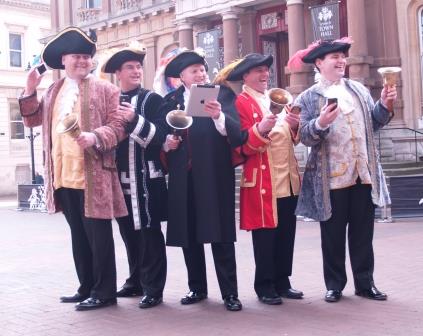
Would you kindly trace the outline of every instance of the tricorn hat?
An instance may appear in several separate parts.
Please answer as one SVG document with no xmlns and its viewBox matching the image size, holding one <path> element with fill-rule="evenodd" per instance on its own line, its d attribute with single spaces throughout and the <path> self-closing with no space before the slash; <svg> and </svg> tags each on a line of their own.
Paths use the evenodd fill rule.
<svg viewBox="0 0 423 336">
<path fill-rule="evenodd" d="M 257 53 L 250 53 L 243 58 L 235 67 L 231 72 L 227 78 L 228 81 L 238 81 L 243 79 L 243 75 L 253 68 L 264 65 L 270 67 L 273 63 L 273 55 L 264 55 Z"/>
<path fill-rule="evenodd" d="M 195 64 L 200 64 L 204 65 L 207 72 L 208 68 L 208 65 L 205 59 L 205 56 L 200 54 L 198 51 L 192 50 L 183 51 L 172 59 L 167 65 L 165 69 L 165 76 L 168 77 L 179 78 L 182 71 L 189 66 Z"/>
<path fill-rule="evenodd" d="M 120 68 L 125 62 L 132 61 L 139 61 L 142 66 L 146 53 L 145 49 L 139 48 L 134 48 L 130 46 L 119 50 L 111 55 L 105 62 L 102 67 L 102 72 L 109 73 L 113 73 L 120 69 Z"/>
<path fill-rule="evenodd" d="M 345 37 L 340 39 L 334 40 L 320 40 L 312 43 L 305 49 L 297 51 L 288 61 L 287 65 L 289 69 L 297 69 L 301 67 L 302 63 L 314 64 L 317 58 L 322 58 L 329 53 L 340 52 L 346 53 L 350 48 L 353 41 L 350 37 Z"/>
<path fill-rule="evenodd" d="M 94 31 L 90 30 L 90 36 L 89 36 L 79 28 L 75 27 L 68 27 L 60 32 L 46 44 L 41 54 L 43 62 L 53 69 L 64 69 L 62 62 L 62 56 L 69 54 L 86 54 L 92 57 L 96 51 L 96 37 Z"/>
</svg>

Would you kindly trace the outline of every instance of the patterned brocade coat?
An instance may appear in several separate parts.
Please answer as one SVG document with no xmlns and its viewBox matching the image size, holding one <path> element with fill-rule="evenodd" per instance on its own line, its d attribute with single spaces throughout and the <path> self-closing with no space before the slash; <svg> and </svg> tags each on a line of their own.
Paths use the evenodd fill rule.
<svg viewBox="0 0 423 336">
<path fill-rule="evenodd" d="M 81 115 L 80 126 L 82 131 L 90 131 L 95 133 L 101 145 L 98 153 L 99 159 L 95 159 L 84 150 L 84 171 L 85 179 L 84 198 L 85 216 L 91 218 L 110 219 L 114 217 L 122 217 L 128 214 L 118 177 L 115 160 L 115 149 L 119 141 L 125 138 L 125 126 L 127 122 L 116 111 L 119 99 L 119 88 L 105 81 L 99 80 L 92 76 L 88 76 L 79 86 L 79 93 L 81 105 Z M 19 99 L 20 108 L 25 126 L 32 127 L 43 125 L 43 147 L 45 162 L 45 181 L 47 210 L 50 214 L 60 210 L 54 197 L 53 177 L 52 146 L 52 114 L 56 98 L 64 82 L 64 78 L 52 84 L 39 103 L 36 93 Z"/>
<path fill-rule="evenodd" d="M 304 173 L 302 186 L 296 211 L 297 215 L 305 216 L 320 221 L 327 221 L 331 216 L 329 169 L 329 154 L 327 146 L 327 139 L 331 129 L 321 130 L 316 129 L 316 122 L 321 108 L 325 103 L 325 99 L 319 85 L 317 84 L 302 93 L 295 101 L 294 105 L 301 107 L 300 124 L 300 141 L 305 145 L 312 148 L 308 158 Z M 379 157 L 374 138 L 374 132 L 386 125 L 390 120 L 390 113 L 379 101 L 375 104 L 367 88 L 357 81 L 345 79 L 346 86 L 357 96 L 363 110 L 368 158 L 368 166 L 371 178 L 372 189 L 371 193 L 373 204 L 380 206 L 391 203 L 387 189 L 385 178 L 379 161 Z"/>
</svg>

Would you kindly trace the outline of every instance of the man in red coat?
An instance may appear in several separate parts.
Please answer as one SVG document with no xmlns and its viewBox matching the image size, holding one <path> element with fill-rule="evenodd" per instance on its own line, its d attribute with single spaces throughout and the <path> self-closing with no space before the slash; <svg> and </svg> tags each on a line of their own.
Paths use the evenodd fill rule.
<svg viewBox="0 0 423 336">
<path fill-rule="evenodd" d="M 254 287 L 260 301 L 266 304 L 275 305 L 283 303 L 281 297 L 296 299 L 302 298 L 303 293 L 291 288 L 289 277 L 292 272 L 293 249 L 294 245 L 296 225 L 296 217 L 294 213 L 300 186 L 300 179 L 297 162 L 294 153 L 293 145 L 298 143 L 297 133 L 299 121 L 299 116 L 286 107 L 284 111 L 278 115 L 271 113 L 271 103 L 267 90 L 269 75 L 269 68 L 273 62 L 273 57 L 254 53 L 248 55 L 239 63 L 235 67 L 228 77 L 229 82 L 243 80 L 244 84 L 242 93 L 237 97 L 236 106 L 240 116 L 242 130 L 248 130 L 248 140 L 239 150 L 246 159 L 244 164 L 241 182 L 240 207 L 240 219 L 241 229 L 252 230 L 252 235 L 256 269 Z"/>
</svg>

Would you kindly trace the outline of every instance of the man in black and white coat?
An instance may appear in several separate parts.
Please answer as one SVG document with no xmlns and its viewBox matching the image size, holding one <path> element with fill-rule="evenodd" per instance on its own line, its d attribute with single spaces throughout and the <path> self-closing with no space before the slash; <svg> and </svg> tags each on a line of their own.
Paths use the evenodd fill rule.
<svg viewBox="0 0 423 336">
<path fill-rule="evenodd" d="M 160 154 L 161 146 L 165 140 L 167 129 L 165 118 L 165 114 L 160 114 L 158 108 L 162 102 L 162 97 L 141 87 L 143 72 L 142 66 L 145 55 L 145 50 L 127 47 L 120 50 L 111 55 L 102 67 L 102 71 L 106 73 L 115 73 L 121 89 L 121 98 L 125 97 L 130 102 L 125 102 L 121 99 L 119 110 L 135 110 L 137 118 L 127 130 L 129 137 L 120 143 L 117 152 L 117 164 L 121 185 L 124 193 L 129 215 L 125 217 L 117 218 L 121 235 L 124 241 L 127 251 L 130 273 L 129 277 L 117 295 L 123 297 L 143 295 L 139 305 L 140 309 L 153 307 L 161 303 L 166 278 L 167 266 L 165 244 L 161 229 L 160 222 L 167 219 L 167 191 L 164 171 L 160 161 Z"/>
</svg>

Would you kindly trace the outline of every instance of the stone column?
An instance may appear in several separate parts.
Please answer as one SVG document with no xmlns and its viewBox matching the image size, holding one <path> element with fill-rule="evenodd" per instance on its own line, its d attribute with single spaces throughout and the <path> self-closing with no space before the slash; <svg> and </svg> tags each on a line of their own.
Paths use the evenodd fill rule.
<svg viewBox="0 0 423 336">
<path fill-rule="evenodd" d="M 306 48 L 304 18 L 304 0 L 287 0 L 287 11 L 288 21 L 287 19 L 288 31 L 289 55 L 290 56 L 294 55 L 299 50 Z M 286 71 L 290 73 L 290 85 L 288 89 L 293 95 L 297 95 L 303 91 L 309 86 L 308 81 L 308 77 L 311 71 L 312 71 L 310 66 L 304 65 L 301 69 L 289 71 Z"/>
<path fill-rule="evenodd" d="M 248 10 L 241 15 L 239 19 L 240 24 L 241 28 L 241 38 L 242 42 L 241 49 L 241 56 L 244 56 L 255 51 L 256 49 L 256 38 L 255 40 L 256 32 L 256 11 L 252 10 Z"/>
<path fill-rule="evenodd" d="M 372 85 L 375 80 L 370 80 L 370 76 L 369 65 L 373 63 L 373 57 L 368 55 L 368 46 L 366 17 L 364 0 L 356 0 L 352 1 L 347 1 L 348 35 L 351 36 L 354 41 L 349 51 L 349 57 L 348 61 L 349 67 L 349 76 L 350 78 L 361 82 L 366 85 Z M 361 20 L 357 20 L 357 18 L 362 18 Z"/>
<path fill-rule="evenodd" d="M 153 37 L 143 41 L 145 45 L 146 49 L 146 55 L 145 60 L 143 63 L 144 78 L 143 83 L 143 87 L 147 89 L 152 89 L 157 64 L 156 59 L 157 59 L 156 48 L 156 39 L 157 38 Z"/>
<path fill-rule="evenodd" d="M 238 29 L 238 16 L 239 10 L 235 8 L 229 8 L 217 13 L 222 16 L 223 28 L 224 55 L 224 64 L 226 65 L 239 57 Z"/>
<path fill-rule="evenodd" d="M 177 31 L 178 29 L 179 43 L 179 47 L 183 47 L 187 48 L 191 50 L 194 48 L 193 37 L 193 22 L 187 19 L 183 19 L 185 20 L 176 21 Z"/>
</svg>

